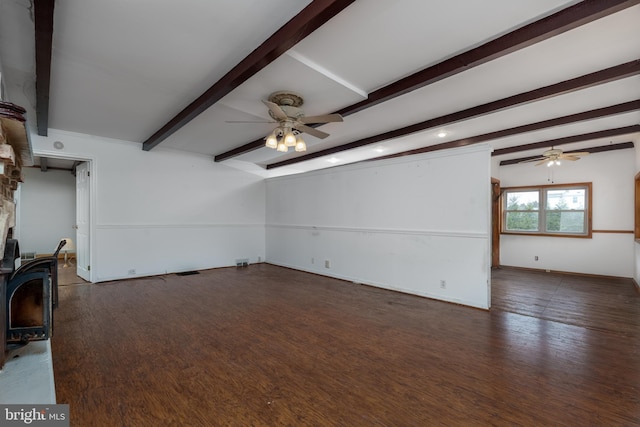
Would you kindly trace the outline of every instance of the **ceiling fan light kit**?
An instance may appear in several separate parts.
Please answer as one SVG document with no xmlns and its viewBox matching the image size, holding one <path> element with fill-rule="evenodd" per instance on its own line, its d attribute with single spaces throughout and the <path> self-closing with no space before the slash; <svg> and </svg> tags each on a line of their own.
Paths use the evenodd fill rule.
<svg viewBox="0 0 640 427">
<path fill-rule="evenodd" d="M 287 152 L 290 147 L 294 147 L 295 151 L 300 152 L 306 151 L 306 144 L 300 135 L 290 128 L 283 128 L 279 126 L 265 138 L 265 146 L 269 148 L 274 149 L 280 152 Z"/>
</svg>

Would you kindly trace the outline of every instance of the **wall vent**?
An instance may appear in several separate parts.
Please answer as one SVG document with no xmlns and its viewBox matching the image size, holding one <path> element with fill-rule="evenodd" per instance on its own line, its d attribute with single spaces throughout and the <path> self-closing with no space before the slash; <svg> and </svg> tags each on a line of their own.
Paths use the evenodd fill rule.
<svg viewBox="0 0 640 427">
<path fill-rule="evenodd" d="M 36 257 L 36 252 L 25 252 L 21 253 L 20 257 L 22 261 L 31 260 L 35 259 Z"/>
</svg>

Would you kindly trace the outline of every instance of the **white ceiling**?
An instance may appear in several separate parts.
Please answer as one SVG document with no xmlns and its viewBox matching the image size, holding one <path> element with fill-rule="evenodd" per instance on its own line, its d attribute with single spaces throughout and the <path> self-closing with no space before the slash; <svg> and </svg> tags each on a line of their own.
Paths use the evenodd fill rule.
<svg viewBox="0 0 640 427">
<path fill-rule="evenodd" d="M 56 0 L 55 7 L 49 117 L 49 127 L 59 129 L 142 143 L 206 90 L 311 1 L 271 0 L 224 0 L 140 1 Z M 327 114 L 366 99 L 368 93 L 578 2 L 558 0 L 451 0 L 444 2 L 417 0 L 367 0 L 354 3 L 160 144 L 153 150 L 179 149 L 212 157 L 267 135 L 273 125 L 258 123 L 226 123 L 230 120 L 270 120 L 265 106 L 260 101 L 276 90 L 293 90 L 304 95 L 306 115 Z M 639 4 L 346 117 L 344 123 L 331 123 L 318 128 L 332 135 L 324 140 L 305 137 L 310 152 L 336 146 L 631 61 L 640 58 L 640 8 Z M 223 162 L 267 177 L 323 168 L 418 148 L 629 101 L 640 99 L 640 76 L 636 76 L 535 102 L 364 147 L 266 171 L 263 165 L 295 157 L 298 153 L 282 154 L 264 147 Z M 33 28 L 29 0 L 1 0 L 0 5 L 0 59 L 9 100 L 35 111 Z M 640 123 L 640 111 L 512 136 L 489 142 L 496 149 Z M 596 141 L 586 141 L 561 147 L 566 150 L 626 141 L 640 141 L 638 133 Z M 502 160 L 539 154 L 543 149 L 500 156 Z M 441 130 L 448 132 L 445 138 L 435 136 Z"/>
</svg>

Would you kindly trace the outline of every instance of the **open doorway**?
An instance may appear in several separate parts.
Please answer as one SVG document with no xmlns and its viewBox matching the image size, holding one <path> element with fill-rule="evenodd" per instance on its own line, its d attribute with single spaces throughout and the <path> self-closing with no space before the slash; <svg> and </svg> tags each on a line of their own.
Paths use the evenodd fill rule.
<svg viewBox="0 0 640 427">
<path fill-rule="evenodd" d="M 13 234 L 20 241 L 21 255 L 25 258 L 51 255 L 62 238 L 67 239 L 70 243 L 64 247 L 59 255 L 65 258 L 59 263 L 61 267 L 61 283 L 72 284 L 76 282 L 92 281 L 91 268 L 91 194 L 90 175 L 92 159 L 84 159 L 41 156 L 36 153 L 34 157 L 34 166 L 23 169 L 25 178 L 16 194 L 16 226 Z"/>
</svg>

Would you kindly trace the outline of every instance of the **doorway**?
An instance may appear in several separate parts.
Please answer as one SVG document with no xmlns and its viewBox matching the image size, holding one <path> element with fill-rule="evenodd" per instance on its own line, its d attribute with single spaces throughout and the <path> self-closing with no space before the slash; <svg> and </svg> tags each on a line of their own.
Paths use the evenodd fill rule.
<svg viewBox="0 0 640 427">
<path fill-rule="evenodd" d="M 73 174 L 67 181 L 65 177 L 64 184 L 69 186 L 67 190 L 61 190 L 71 198 L 64 210 L 57 213 L 58 217 L 65 215 L 66 219 L 61 220 L 62 224 L 54 230 L 44 230 L 56 235 L 45 238 L 47 242 L 53 238 L 57 243 L 57 239 L 66 238 L 72 238 L 75 248 L 71 248 L 70 254 L 75 249 L 75 259 L 72 268 L 75 276 L 89 282 L 93 281 L 91 266 L 93 239 L 93 218 L 94 194 L 92 181 L 90 177 L 94 159 L 55 156 L 48 153 L 34 153 L 34 168 L 39 168 L 41 172 L 55 171 L 59 174 L 66 173 Z M 15 237 L 21 240 L 21 248 L 28 250 L 22 243 L 22 238 L 27 238 L 24 227 L 28 227 L 36 221 L 41 222 L 44 217 L 54 211 L 55 202 L 37 203 L 22 203 L 22 187 L 29 182 L 25 180 L 16 194 L 16 218 Z M 36 194 L 47 192 L 40 184 L 32 191 Z M 46 199 L 45 193 L 42 199 Z"/>
</svg>

